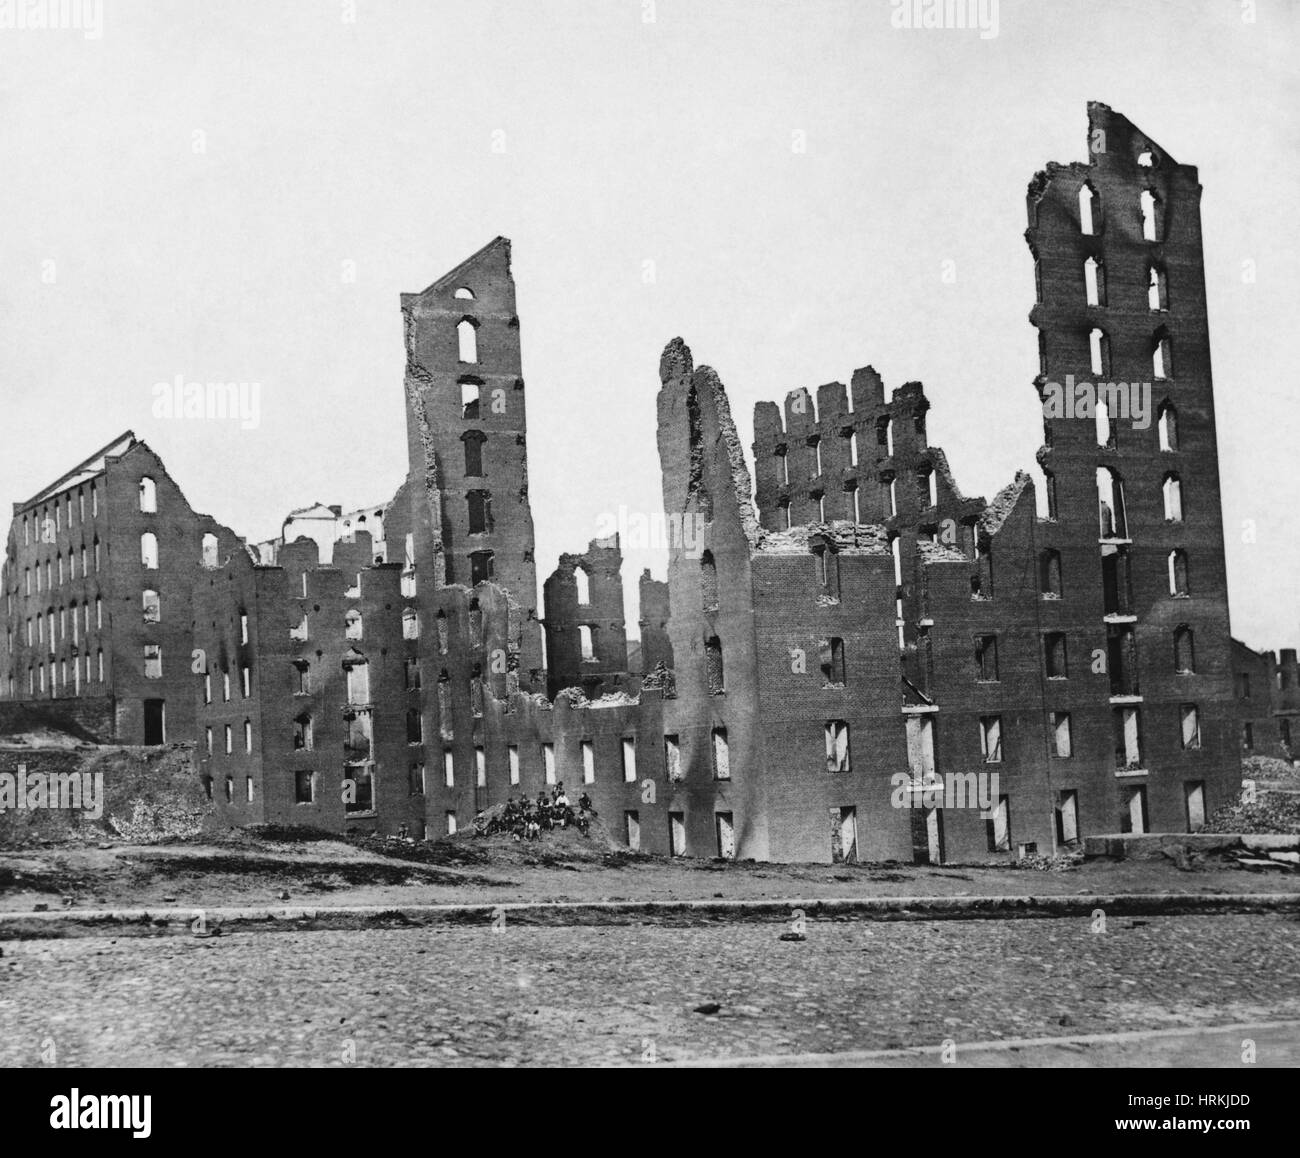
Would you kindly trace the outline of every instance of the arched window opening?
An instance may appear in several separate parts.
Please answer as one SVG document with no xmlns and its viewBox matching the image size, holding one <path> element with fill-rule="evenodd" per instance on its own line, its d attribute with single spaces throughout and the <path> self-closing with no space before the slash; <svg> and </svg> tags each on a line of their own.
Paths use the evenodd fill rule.
<svg viewBox="0 0 1300 1158">
<path fill-rule="evenodd" d="M 1157 380 L 1164 380 L 1172 376 L 1172 349 L 1170 339 L 1166 333 L 1162 331 L 1157 333 L 1152 352 L 1152 363 L 1153 377 Z"/>
<path fill-rule="evenodd" d="M 1100 221 L 1100 209 L 1099 198 L 1090 183 L 1086 182 L 1080 188 L 1078 199 L 1081 233 L 1085 235 L 1095 235 Z"/>
<path fill-rule="evenodd" d="M 139 482 L 139 508 L 142 513 L 155 513 L 157 509 L 157 497 L 155 480 L 145 475 Z"/>
<path fill-rule="evenodd" d="M 1168 567 L 1170 595 L 1176 597 L 1185 597 L 1189 595 L 1188 582 L 1188 565 L 1186 552 L 1181 549 L 1175 549 L 1168 555 Z"/>
<path fill-rule="evenodd" d="M 1099 328 L 1094 327 L 1089 334 L 1090 371 L 1095 375 L 1104 375 L 1109 373 L 1110 363 L 1110 345 L 1108 336 Z"/>
<path fill-rule="evenodd" d="M 479 362 L 477 346 L 477 324 L 473 319 L 465 318 L 457 324 L 458 348 L 459 360 L 463 363 L 475 363 Z"/>
<path fill-rule="evenodd" d="M 586 606 L 590 604 L 590 580 L 586 569 L 580 566 L 576 566 L 573 573 L 577 592 L 577 601 L 580 606 Z"/>
<path fill-rule="evenodd" d="M 1106 305 L 1105 296 L 1104 268 L 1095 258 L 1090 256 L 1084 263 L 1084 271 L 1086 304 L 1090 306 L 1102 306 Z"/>
<path fill-rule="evenodd" d="M 1170 473 L 1165 475 L 1163 482 L 1164 517 L 1167 522 L 1176 523 L 1183 521 L 1183 512 L 1180 480 L 1177 474 Z"/>
<path fill-rule="evenodd" d="M 141 564 L 146 569 L 158 569 L 158 548 L 156 535 L 151 532 L 147 532 L 141 535 Z"/>
</svg>

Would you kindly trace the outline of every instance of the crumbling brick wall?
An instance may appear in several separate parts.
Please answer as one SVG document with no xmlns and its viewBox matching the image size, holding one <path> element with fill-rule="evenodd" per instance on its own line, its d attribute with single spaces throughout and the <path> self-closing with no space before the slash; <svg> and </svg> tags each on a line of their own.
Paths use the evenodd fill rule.
<svg viewBox="0 0 1300 1158">
<path fill-rule="evenodd" d="M 580 686 L 591 700 L 609 692 L 629 690 L 628 653 L 623 604 L 622 557 L 617 534 L 606 540 L 594 539 L 583 554 L 561 554 L 558 566 L 545 583 L 544 596 L 548 693 L 553 699 L 560 689 Z M 580 599 L 579 569 L 585 579 L 587 600 Z M 584 655 L 584 634 L 588 642 L 589 655 Z"/>
</svg>

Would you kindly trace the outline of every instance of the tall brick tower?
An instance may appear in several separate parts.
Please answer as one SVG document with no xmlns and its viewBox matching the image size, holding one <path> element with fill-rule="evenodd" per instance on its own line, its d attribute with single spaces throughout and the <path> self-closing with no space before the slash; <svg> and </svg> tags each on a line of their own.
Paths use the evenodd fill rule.
<svg viewBox="0 0 1300 1158">
<path fill-rule="evenodd" d="M 1070 780 L 1090 780 L 1079 799 L 1088 831 L 1186 831 L 1239 788 L 1223 534 L 1196 167 L 1178 163 L 1152 139 L 1105 105 L 1089 103 L 1089 163 L 1047 166 L 1029 185 L 1027 240 L 1035 259 L 1037 302 L 1029 318 L 1039 331 L 1041 373 L 1035 383 L 1044 402 L 1044 444 L 1039 453 L 1048 510 L 1035 529 L 1044 589 L 1056 588 L 1044 625 L 1064 634 L 1071 679 L 1047 686 L 1048 709 L 1072 713 L 1077 723 Z"/>
<path fill-rule="evenodd" d="M 528 495 L 525 396 L 509 241 L 500 236 L 420 293 L 402 295 L 407 357 L 406 384 L 414 562 L 422 579 L 429 574 L 435 583 L 473 587 L 488 580 L 505 588 L 518 606 L 521 631 L 517 664 L 522 688 L 540 687 L 542 655 L 534 558 L 534 529 Z"/>
</svg>

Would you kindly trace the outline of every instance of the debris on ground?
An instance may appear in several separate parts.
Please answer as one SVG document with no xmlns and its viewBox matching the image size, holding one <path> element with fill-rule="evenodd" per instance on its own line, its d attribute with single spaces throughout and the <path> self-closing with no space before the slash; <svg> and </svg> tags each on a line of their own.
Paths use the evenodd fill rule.
<svg viewBox="0 0 1300 1158">
<path fill-rule="evenodd" d="M 1202 832 L 1214 834 L 1269 834 L 1300 835 L 1300 795 L 1265 791 L 1260 791 L 1252 803 L 1235 802 L 1218 809 L 1209 819 Z"/>
</svg>

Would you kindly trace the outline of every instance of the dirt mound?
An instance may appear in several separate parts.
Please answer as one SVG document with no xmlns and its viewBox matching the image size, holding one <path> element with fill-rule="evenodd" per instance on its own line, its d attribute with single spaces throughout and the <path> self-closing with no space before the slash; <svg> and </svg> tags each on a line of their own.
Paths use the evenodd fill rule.
<svg viewBox="0 0 1300 1158">
<path fill-rule="evenodd" d="M 204 795 L 194 766 L 192 745 L 176 745 L 169 747 L 100 747 L 44 750 L 22 753 L 6 749 L 0 768 L 16 774 L 20 766 L 28 777 L 41 776 L 48 785 L 56 777 L 81 776 L 81 788 L 94 788 L 76 807 L 7 808 L 0 812 L 0 849 L 54 843 L 86 844 L 109 839 L 131 843 L 146 843 L 197 836 L 213 807 Z"/>
</svg>

